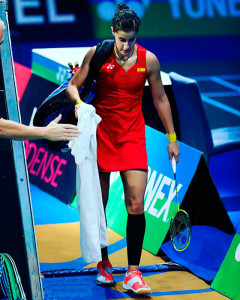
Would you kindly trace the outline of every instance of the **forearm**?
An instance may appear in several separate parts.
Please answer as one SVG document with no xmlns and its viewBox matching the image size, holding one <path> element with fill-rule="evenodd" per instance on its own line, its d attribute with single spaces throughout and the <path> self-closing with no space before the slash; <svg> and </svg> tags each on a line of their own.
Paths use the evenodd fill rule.
<svg viewBox="0 0 240 300">
<path fill-rule="evenodd" d="M 76 104 L 77 101 L 81 101 L 78 89 L 76 85 L 72 84 L 68 84 L 66 91 L 67 96 L 69 100 L 72 104 Z"/>
<path fill-rule="evenodd" d="M 171 109 L 170 104 L 166 95 L 154 101 L 154 106 L 155 104 L 156 109 L 161 120 L 167 133 L 174 133 L 174 126 L 173 122 Z"/>
<path fill-rule="evenodd" d="M 41 138 L 45 138 L 46 132 L 46 128 L 42 127 L 31 127 L 20 124 L 13 121 L 0 119 L 0 137 L 2 138 L 6 138 L 16 140 L 32 140 Z"/>
<path fill-rule="evenodd" d="M 77 101 L 81 101 L 79 93 L 80 88 L 82 87 L 87 77 L 89 70 L 89 64 L 93 55 L 95 51 L 95 47 L 94 47 L 89 50 L 84 59 L 82 65 L 77 71 L 71 79 L 68 84 L 66 91 L 66 93 L 70 102 L 75 105 Z"/>
</svg>

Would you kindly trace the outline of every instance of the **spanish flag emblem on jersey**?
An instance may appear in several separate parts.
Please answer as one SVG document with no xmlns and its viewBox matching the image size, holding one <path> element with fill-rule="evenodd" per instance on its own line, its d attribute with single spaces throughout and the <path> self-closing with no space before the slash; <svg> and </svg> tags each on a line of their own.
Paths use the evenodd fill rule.
<svg viewBox="0 0 240 300">
<path fill-rule="evenodd" d="M 137 72 L 145 72 L 146 70 L 146 68 L 137 68 Z"/>
</svg>

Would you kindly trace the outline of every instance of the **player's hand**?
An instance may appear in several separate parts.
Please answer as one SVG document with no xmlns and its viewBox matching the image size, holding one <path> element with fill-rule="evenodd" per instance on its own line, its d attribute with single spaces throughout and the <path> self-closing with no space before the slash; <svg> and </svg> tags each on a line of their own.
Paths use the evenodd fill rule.
<svg viewBox="0 0 240 300">
<path fill-rule="evenodd" d="M 56 119 L 49 123 L 50 124 L 46 127 L 45 128 L 46 131 L 45 136 L 46 139 L 54 141 L 68 140 L 72 140 L 78 136 L 80 132 L 77 127 L 77 126 L 69 124 L 58 124 L 60 121 L 62 117 L 61 113 Z"/>
<path fill-rule="evenodd" d="M 81 104 L 77 104 L 76 106 L 75 104 L 75 116 L 78 120 L 78 116 L 77 111 L 80 107 Z"/>
<path fill-rule="evenodd" d="M 168 147 L 169 159 L 170 163 L 172 161 L 172 157 L 174 156 L 177 164 L 179 160 L 180 151 L 179 146 L 177 142 L 177 141 L 173 142 L 169 142 Z"/>
</svg>

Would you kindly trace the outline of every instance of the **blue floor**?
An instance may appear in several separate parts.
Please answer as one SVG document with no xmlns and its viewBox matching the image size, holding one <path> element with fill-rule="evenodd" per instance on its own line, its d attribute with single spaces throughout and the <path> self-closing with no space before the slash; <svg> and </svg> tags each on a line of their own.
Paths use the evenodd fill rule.
<svg viewBox="0 0 240 300">
<path fill-rule="evenodd" d="M 234 235 L 230 235 L 223 232 L 213 227 L 207 226 L 192 226 L 191 231 L 191 241 L 189 247 L 185 251 L 181 252 L 176 252 L 172 246 L 171 241 L 164 244 L 161 248 L 168 256 L 171 260 L 180 264 L 184 266 L 196 275 L 201 278 L 205 280 L 209 281 L 213 280 L 231 244 Z"/>
<path fill-rule="evenodd" d="M 129 299 L 127 298 L 135 299 L 139 298 L 144 299 L 151 299 L 158 296 L 169 296 L 186 295 L 191 294 L 194 298 L 194 294 L 204 293 L 209 292 L 213 292 L 213 290 L 209 288 L 196 290 L 169 291 L 161 292 L 152 292 L 151 297 L 147 296 L 135 295 L 131 293 L 129 294 L 117 291 L 108 286 L 104 288 L 100 287 L 95 284 L 95 277 L 90 275 L 89 276 L 83 275 L 86 276 L 84 281 L 80 276 L 76 276 L 74 279 L 70 277 L 59 278 L 45 279 L 43 280 L 43 284 L 46 288 L 45 299 L 69 300 L 86 299 L 90 300 L 103 299 Z M 80 296 L 82 295 L 78 292 L 81 290 L 88 290 L 88 296 L 84 295 Z M 122 281 L 124 275 L 119 275 L 116 281 Z M 59 289 L 62 292 L 62 296 L 55 298 L 59 293 Z M 64 286 L 68 288 L 64 291 Z M 71 290 L 71 295 L 69 295 L 69 290 Z"/>
<path fill-rule="evenodd" d="M 30 189 L 32 197 L 33 210 L 35 226 L 36 225 L 55 224 L 60 223 L 79 222 L 79 214 L 77 210 L 67 205 L 49 194 L 48 194 L 37 187 L 31 184 Z"/>
<path fill-rule="evenodd" d="M 211 129 L 223 127 L 234 126 L 240 126 L 240 73 L 233 75 L 223 75 L 201 76 L 195 76 L 194 79 L 196 79 L 199 85 L 202 98 L 210 125 Z"/>
</svg>

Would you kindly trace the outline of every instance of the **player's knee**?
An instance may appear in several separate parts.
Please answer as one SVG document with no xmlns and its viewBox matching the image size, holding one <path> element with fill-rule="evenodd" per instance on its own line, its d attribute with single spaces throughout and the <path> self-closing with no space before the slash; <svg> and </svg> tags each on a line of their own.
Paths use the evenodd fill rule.
<svg viewBox="0 0 240 300">
<path fill-rule="evenodd" d="M 131 197 L 128 202 L 127 209 L 128 213 L 133 214 L 142 214 L 144 211 L 144 203 L 142 197 L 141 198 L 139 197 L 140 198 Z"/>
</svg>

